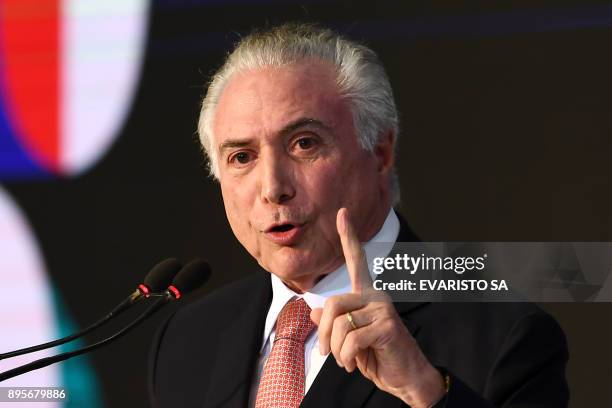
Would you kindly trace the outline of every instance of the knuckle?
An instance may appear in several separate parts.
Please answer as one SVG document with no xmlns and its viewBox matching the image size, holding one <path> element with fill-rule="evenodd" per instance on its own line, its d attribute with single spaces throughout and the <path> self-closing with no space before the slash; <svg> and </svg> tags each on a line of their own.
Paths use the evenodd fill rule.
<svg viewBox="0 0 612 408">
<path fill-rule="evenodd" d="M 385 302 L 379 301 L 381 302 L 377 302 L 380 308 L 384 314 L 388 317 L 392 317 L 396 315 L 395 309 L 393 305 L 387 302 Z"/>
<path fill-rule="evenodd" d="M 368 261 L 367 260 L 365 250 L 360 244 L 359 247 L 357 255 L 357 259 L 360 263 L 364 263 Z"/>
<path fill-rule="evenodd" d="M 349 361 L 350 361 L 350 357 L 346 350 L 344 348 L 340 353 L 339 360 L 342 361 L 342 362 L 345 367 L 347 366 Z"/>
<path fill-rule="evenodd" d="M 340 359 L 347 364 L 354 356 L 355 352 L 355 348 L 348 344 L 347 344 L 345 340 L 345 343 L 340 351 Z"/>
<path fill-rule="evenodd" d="M 393 320 L 389 319 L 385 319 L 382 323 L 382 330 L 387 333 L 392 334 L 396 332 L 397 330 L 397 326 Z"/>
<path fill-rule="evenodd" d="M 357 335 L 356 331 L 352 331 L 347 334 L 347 335 L 345 339 L 345 345 L 350 351 L 355 350 L 359 348 L 358 337 L 358 333 Z"/>
<path fill-rule="evenodd" d="M 333 322 L 333 328 L 334 332 L 339 333 L 342 331 L 345 323 L 343 314 L 335 318 Z"/>
<path fill-rule="evenodd" d="M 332 340 L 330 343 L 330 350 L 335 357 L 338 358 L 340 349 L 339 348 L 337 343 L 338 342 L 333 339 Z"/>
<path fill-rule="evenodd" d="M 325 301 L 324 306 L 328 311 L 330 314 L 334 316 L 338 314 L 339 304 L 339 300 L 337 296 L 332 296 Z"/>
</svg>

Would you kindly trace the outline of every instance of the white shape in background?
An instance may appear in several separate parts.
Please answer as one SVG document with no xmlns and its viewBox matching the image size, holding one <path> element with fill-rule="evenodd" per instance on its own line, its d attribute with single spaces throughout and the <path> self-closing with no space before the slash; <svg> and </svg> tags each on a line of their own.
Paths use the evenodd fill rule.
<svg viewBox="0 0 612 408">
<path fill-rule="evenodd" d="M 42 256 L 38 247 L 37 242 L 24 215 L 6 192 L 0 186 L 0 278 L 2 293 L 0 297 L 0 352 L 6 352 L 53 340 L 58 336 L 55 323 L 54 306 L 50 283 L 48 279 Z M 22 386 L 39 387 L 61 386 L 61 378 L 60 365 L 56 364 L 3 381 L 0 385 L 4 387 Z M 44 350 L 39 352 L 0 361 L 0 371 L 2 372 L 37 359 L 52 355 L 52 351 Z M 19 402 L 18 407 L 23 408 L 30 407 L 41 408 L 41 402 Z M 48 402 L 43 404 L 45 408 L 52 407 L 60 407 L 62 403 L 52 403 Z M 9 403 L 0 403 L 1 407 Z"/>
<path fill-rule="evenodd" d="M 129 112 L 138 83 L 144 51 L 148 18 L 148 0 L 63 0 L 62 5 L 62 30 L 60 42 L 61 63 L 60 146 L 60 163 L 62 174 L 76 175 L 85 171 L 103 156 L 117 137 Z"/>
</svg>

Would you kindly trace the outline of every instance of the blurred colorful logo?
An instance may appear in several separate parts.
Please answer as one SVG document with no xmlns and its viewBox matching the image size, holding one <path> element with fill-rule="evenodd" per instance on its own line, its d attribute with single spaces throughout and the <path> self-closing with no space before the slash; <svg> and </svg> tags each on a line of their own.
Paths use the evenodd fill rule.
<svg viewBox="0 0 612 408">
<path fill-rule="evenodd" d="M 120 132 L 131 105 L 137 84 L 144 50 L 148 12 L 148 0 L 0 0 L 0 180 L 39 178 L 51 176 L 71 176 L 80 174 L 92 166 L 104 155 Z"/>
</svg>

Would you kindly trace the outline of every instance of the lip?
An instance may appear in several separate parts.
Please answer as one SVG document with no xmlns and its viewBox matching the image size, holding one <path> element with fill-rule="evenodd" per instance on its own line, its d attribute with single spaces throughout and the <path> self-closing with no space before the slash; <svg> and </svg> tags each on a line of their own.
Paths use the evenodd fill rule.
<svg viewBox="0 0 612 408">
<path fill-rule="evenodd" d="M 264 232 L 264 236 L 269 240 L 278 245 L 286 246 L 290 246 L 296 244 L 299 239 L 304 231 L 304 224 L 300 224 L 288 222 L 285 223 L 274 224 Z M 290 224 L 294 227 L 287 231 L 274 231 L 274 228 L 280 225 Z"/>
</svg>

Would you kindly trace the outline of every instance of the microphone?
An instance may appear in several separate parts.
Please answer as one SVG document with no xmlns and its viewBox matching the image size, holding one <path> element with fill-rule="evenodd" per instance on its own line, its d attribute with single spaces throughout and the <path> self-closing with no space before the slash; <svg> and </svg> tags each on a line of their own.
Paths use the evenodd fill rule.
<svg viewBox="0 0 612 408">
<path fill-rule="evenodd" d="M 199 260 L 195 260 L 186 265 L 177 275 L 168 288 L 157 301 L 130 324 L 106 339 L 97 342 L 79 349 L 50 357 L 43 358 L 7 371 L 0 374 L 0 382 L 27 372 L 42 368 L 47 366 L 94 350 L 102 346 L 110 343 L 123 336 L 136 326 L 149 317 L 170 301 L 177 300 L 201 286 L 210 278 L 211 272 L 210 266 L 205 261 Z"/>
<path fill-rule="evenodd" d="M 162 291 L 167 288 L 182 267 L 182 263 L 172 257 L 161 262 L 154 266 L 134 292 L 101 319 L 80 331 L 71 335 L 50 342 L 9 352 L 0 354 L 0 360 L 6 359 L 60 345 L 71 341 L 81 337 L 107 322 L 132 306 L 139 301 L 148 297 L 153 293 Z"/>
<path fill-rule="evenodd" d="M 167 289 L 166 294 L 177 300 L 183 295 L 189 293 L 205 284 L 209 279 L 211 275 L 211 269 L 209 264 L 205 260 L 197 259 L 188 263 L 177 275 Z"/>
</svg>

